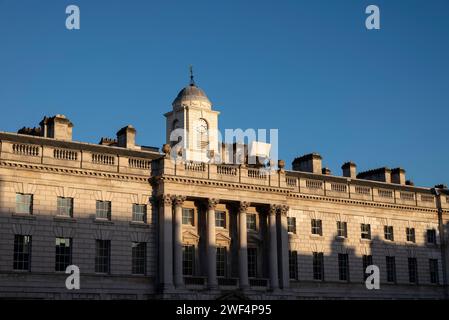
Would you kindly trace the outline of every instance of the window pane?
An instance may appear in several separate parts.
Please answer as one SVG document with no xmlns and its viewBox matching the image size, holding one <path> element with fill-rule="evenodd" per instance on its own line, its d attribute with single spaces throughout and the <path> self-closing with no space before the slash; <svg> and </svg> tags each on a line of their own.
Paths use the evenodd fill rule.
<svg viewBox="0 0 449 320">
<path fill-rule="evenodd" d="M 14 246 L 13 269 L 16 270 L 23 270 L 30 271 L 31 265 L 31 236 L 25 235 L 15 235 L 14 240 Z"/>
<path fill-rule="evenodd" d="M 225 228 L 226 226 L 226 212 L 222 211 L 216 211 L 215 213 L 215 217 L 216 221 L 215 222 L 217 227 Z"/>
<path fill-rule="evenodd" d="M 298 268 L 297 251 L 289 251 L 289 273 L 290 279 L 297 279 L 298 275 Z"/>
<path fill-rule="evenodd" d="M 417 261 L 417 259 L 413 257 L 412 258 L 408 258 L 408 262 L 409 278 L 409 282 L 412 283 L 417 283 L 418 281 Z"/>
<path fill-rule="evenodd" d="M 349 261 L 348 254 L 338 254 L 339 274 L 339 280 L 345 281 L 349 281 Z"/>
<path fill-rule="evenodd" d="M 23 214 L 32 214 L 32 203 L 33 195 L 29 194 L 23 194 L 17 193 L 16 196 L 16 213 Z"/>
<path fill-rule="evenodd" d="M 324 280 L 324 262 L 323 257 L 324 257 L 322 252 L 313 252 L 313 278 L 316 280 Z"/>
<path fill-rule="evenodd" d="M 71 239 L 69 238 L 56 238 L 55 249 L 55 271 L 65 271 L 68 266 L 72 264 L 72 246 Z"/>
<path fill-rule="evenodd" d="M 257 249 L 255 248 L 249 248 L 247 249 L 248 257 L 248 277 L 257 277 Z"/>
<path fill-rule="evenodd" d="M 143 204 L 133 204 L 133 221 L 140 222 L 146 222 L 146 220 L 147 206 Z"/>
<path fill-rule="evenodd" d="M 296 233 L 296 217 L 289 217 L 287 218 L 288 228 L 288 232 L 295 233 Z"/>
<path fill-rule="evenodd" d="M 256 230 L 256 215 L 254 214 L 247 214 L 247 229 L 250 230 Z"/>
<path fill-rule="evenodd" d="M 224 247 L 217 247 L 216 262 L 217 266 L 217 270 L 216 270 L 218 278 L 219 277 L 225 277 L 226 275 L 226 248 Z"/>
<path fill-rule="evenodd" d="M 96 246 L 95 267 L 95 272 L 102 273 L 109 273 L 110 271 L 110 240 L 96 240 Z"/>
<path fill-rule="evenodd" d="M 58 215 L 72 217 L 73 213 L 73 198 L 69 198 L 59 197 L 57 199 L 57 213 Z"/>
<path fill-rule="evenodd" d="M 135 274 L 145 274 L 146 266 L 146 243 L 144 242 L 132 242 L 132 273 Z"/>
<path fill-rule="evenodd" d="M 182 224 L 187 225 L 194 225 L 194 209 L 187 208 L 183 208 L 182 213 Z"/>
<path fill-rule="evenodd" d="M 192 276 L 194 273 L 195 247 L 193 246 L 183 246 L 183 275 L 185 275 Z"/>
<path fill-rule="evenodd" d="M 373 265 L 372 255 L 363 255 L 363 278 L 365 282 L 367 278 L 370 274 L 365 272 L 368 266 Z"/>
<path fill-rule="evenodd" d="M 395 257 L 387 256 L 386 258 L 387 276 L 387 281 L 390 282 L 396 282 L 396 272 Z"/>
<path fill-rule="evenodd" d="M 111 218 L 111 202 L 109 201 L 101 201 L 97 200 L 96 203 L 96 218 L 102 219 L 106 219 L 110 220 Z"/>
</svg>

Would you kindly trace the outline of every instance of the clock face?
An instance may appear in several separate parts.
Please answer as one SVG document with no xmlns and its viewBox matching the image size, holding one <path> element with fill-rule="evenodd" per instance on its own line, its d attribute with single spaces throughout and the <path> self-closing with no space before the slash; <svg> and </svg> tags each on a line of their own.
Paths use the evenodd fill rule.
<svg viewBox="0 0 449 320">
<path fill-rule="evenodd" d="M 197 131 L 202 134 L 206 133 L 208 128 L 208 126 L 206 120 L 202 119 L 199 119 L 198 122 L 197 127 Z"/>
</svg>

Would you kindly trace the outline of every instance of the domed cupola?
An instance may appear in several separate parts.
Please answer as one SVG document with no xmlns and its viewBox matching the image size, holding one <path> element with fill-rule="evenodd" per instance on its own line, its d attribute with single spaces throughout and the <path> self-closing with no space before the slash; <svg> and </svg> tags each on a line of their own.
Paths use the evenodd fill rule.
<svg viewBox="0 0 449 320">
<path fill-rule="evenodd" d="M 217 155 L 220 149 L 218 146 L 218 118 L 219 112 L 212 109 L 212 105 L 204 91 L 195 84 L 193 77 L 192 67 L 190 67 L 190 83 L 179 92 L 172 104 L 172 110 L 164 114 L 166 118 L 166 143 L 172 146 L 172 148 L 181 148 L 181 153 L 184 160 L 205 162 L 209 161 L 210 150 L 215 152 L 211 153 Z"/>
<path fill-rule="evenodd" d="M 192 68 L 190 68 L 190 84 L 182 89 L 174 100 L 172 104 L 173 107 L 188 106 L 206 107 L 206 108 L 210 109 L 212 105 L 211 101 L 208 98 L 204 91 L 195 84 L 193 74 Z"/>
</svg>

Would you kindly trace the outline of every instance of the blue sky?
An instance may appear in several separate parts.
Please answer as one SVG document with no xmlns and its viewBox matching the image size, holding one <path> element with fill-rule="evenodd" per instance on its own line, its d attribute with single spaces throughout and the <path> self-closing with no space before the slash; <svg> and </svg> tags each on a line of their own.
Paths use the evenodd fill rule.
<svg viewBox="0 0 449 320">
<path fill-rule="evenodd" d="M 403 166 L 416 185 L 432 186 L 438 183 L 449 183 L 449 150 L 448 146 L 449 110 L 449 0 L 369 1 L 297 1 L 204 0 L 186 1 L 111 1 L 60 0 L 44 1 L 0 0 L 0 131 L 15 131 L 23 126 L 36 126 L 44 115 L 64 114 L 74 122 L 74 140 L 97 143 L 102 136 L 114 136 L 117 129 L 132 123 L 138 131 L 137 143 L 161 147 L 165 139 L 164 113 L 170 110 L 172 101 L 180 89 L 188 83 L 188 65 L 193 64 L 198 85 L 204 89 L 220 113 L 220 128 L 279 128 L 280 156 L 289 163 L 298 155 L 318 151 L 323 157 L 323 164 L 340 176 L 343 162 L 350 160 L 356 162 L 360 171 L 382 166 Z M 70 31 L 65 28 L 65 7 L 70 4 L 79 5 L 81 12 L 81 30 Z M 365 8 L 370 4 L 379 5 L 381 13 L 381 30 L 369 31 L 365 29 Z"/>
</svg>

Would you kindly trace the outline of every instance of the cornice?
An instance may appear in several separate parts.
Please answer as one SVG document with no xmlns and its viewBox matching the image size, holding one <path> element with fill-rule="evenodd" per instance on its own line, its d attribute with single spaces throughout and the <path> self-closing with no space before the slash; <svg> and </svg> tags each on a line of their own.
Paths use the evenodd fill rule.
<svg viewBox="0 0 449 320">
<path fill-rule="evenodd" d="M 200 179 L 188 177 L 173 176 L 166 175 L 160 176 L 155 178 L 164 181 L 171 181 L 181 183 L 187 183 L 200 185 L 213 186 L 219 187 L 240 189 L 247 190 L 262 191 L 288 195 L 287 194 L 291 191 L 287 188 L 283 188 L 268 186 L 241 184 L 223 181 L 219 181 Z"/>
</svg>

